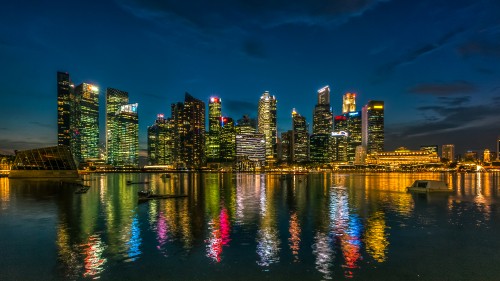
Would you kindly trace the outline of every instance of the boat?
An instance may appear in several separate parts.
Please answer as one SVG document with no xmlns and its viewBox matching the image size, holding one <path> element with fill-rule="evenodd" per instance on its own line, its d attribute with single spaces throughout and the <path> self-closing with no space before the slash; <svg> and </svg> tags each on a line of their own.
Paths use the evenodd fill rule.
<svg viewBox="0 0 500 281">
<path fill-rule="evenodd" d="M 451 192 L 452 190 L 445 182 L 437 180 L 416 180 L 411 186 L 407 187 L 407 191 L 410 192 Z"/>
<path fill-rule="evenodd" d="M 126 183 L 127 185 L 138 184 L 149 184 L 149 182 L 147 181 L 138 182 L 134 182 L 130 180 L 127 180 Z"/>
<path fill-rule="evenodd" d="M 138 200 L 140 201 L 144 201 L 156 199 L 168 199 L 179 198 L 183 198 L 187 197 L 187 195 L 183 195 L 161 194 L 153 194 L 152 191 L 139 191 L 138 194 Z"/>
</svg>

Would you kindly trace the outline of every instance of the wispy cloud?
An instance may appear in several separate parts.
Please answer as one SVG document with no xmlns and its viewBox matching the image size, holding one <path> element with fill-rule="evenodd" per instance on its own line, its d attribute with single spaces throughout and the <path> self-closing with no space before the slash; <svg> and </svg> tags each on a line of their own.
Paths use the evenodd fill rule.
<svg viewBox="0 0 500 281">
<path fill-rule="evenodd" d="M 466 81 L 454 81 L 456 82 L 442 83 L 427 83 L 416 85 L 408 90 L 409 93 L 427 95 L 443 96 L 456 95 L 471 93 L 475 92 L 478 88 L 473 84 Z"/>
</svg>

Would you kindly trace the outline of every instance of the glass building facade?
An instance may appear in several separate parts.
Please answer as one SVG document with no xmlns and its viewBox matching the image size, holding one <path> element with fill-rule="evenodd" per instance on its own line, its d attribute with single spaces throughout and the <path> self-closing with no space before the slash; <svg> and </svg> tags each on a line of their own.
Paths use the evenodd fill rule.
<svg viewBox="0 0 500 281">
<path fill-rule="evenodd" d="M 264 134 L 265 138 L 266 150 L 266 158 L 267 164 L 272 165 L 272 163 L 276 161 L 277 157 L 277 114 L 276 116 L 277 102 L 276 97 L 271 95 L 267 90 L 261 97 L 259 101 L 258 108 L 258 133 Z"/>
<path fill-rule="evenodd" d="M 138 118 L 138 103 L 122 105 L 116 114 L 117 120 L 119 125 L 116 132 L 118 144 L 118 150 L 113 152 L 114 156 L 115 165 L 119 167 L 129 167 L 138 168 L 139 164 L 139 141 Z"/>
<path fill-rule="evenodd" d="M 367 154 L 384 151 L 384 141 L 385 137 L 384 132 L 384 101 L 369 101 L 367 105 L 363 107 L 362 112 L 362 145 L 367 149 Z"/>
<path fill-rule="evenodd" d="M 305 117 L 296 112 L 295 109 L 292 112 L 292 126 L 293 130 L 292 139 L 292 162 L 297 163 L 301 163 L 305 162 L 309 160 L 309 137 L 307 125 Z"/>
<path fill-rule="evenodd" d="M 318 102 L 314 108 L 313 117 L 313 134 L 330 134 L 333 130 L 333 115 L 332 110 L 330 104 L 330 90 L 327 85 L 318 91 Z"/>
<path fill-rule="evenodd" d="M 65 72 L 57 72 L 57 116 L 58 134 L 57 138 L 58 142 L 58 145 L 70 146 L 71 139 L 72 135 L 71 127 L 72 121 L 72 112 L 74 100 L 74 86 L 71 82 L 69 73 Z"/>
<path fill-rule="evenodd" d="M 122 123 L 120 122 L 120 118 L 119 113 L 121 106 L 125 105 L 129 103 L 129 98 L 127 92 L 116 89 L 111 88 L 107 88 L 106 91 L 106 149 L 107 163 L 114 166 L 118 166 L 119 159 L 121 156 L 122 152 L 120 149 L 120 139 L 121 141 L 120 135 L 122 128 Z"/>
<path fill-rule="evenodd" d="M 345 93 L 343 97 L 342 114 L 344 114 L 357 111 L 356 110 L 356 103 L 355 98 L 356 100 L 356 94 L 352 93 Z"/>
<path fill-rule="evenodd" d="M 99 159 L 100 155 L 99 150 L 99 90 L 97 86 L 87 83 L 83 83 L 75 88 L 75 103 L 74 118 L 75 122 L 73 132 L 74 141 L 71 142 L 71 149 L 76 161 L 81 162 L 91 159 Z"/>
<path fill-rule="evenodd" d="M 165 119 L 163 114 L 158 114 L 154 124 L 148 127 L 148 161 L 150 165 L 174 165 L 174 145 L 173 122 L 169 119 Z"/>
<path fill-rule="evenodd" d="M 220 154 L 221 162 L 233 162 L 236 157 L 236 134 L 235 125 L 233 119 L 229 117 L 221 117 L 221 122 L 220 145 Z"/>
<path fill-rule="evenodd" d="M 206 139 L 206 154 L 207 162 L 221 162 L 221 120 L 222 116 L 221 111 L 221 99 L 217 97 L 211 97 L 209 100 L 209 117 L 208 115 L 209 129 Z"/>
</svg>

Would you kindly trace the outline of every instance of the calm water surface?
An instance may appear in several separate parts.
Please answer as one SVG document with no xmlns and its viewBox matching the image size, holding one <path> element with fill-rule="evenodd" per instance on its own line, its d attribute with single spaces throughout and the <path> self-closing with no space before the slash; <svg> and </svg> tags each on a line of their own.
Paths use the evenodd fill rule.
<svg viewBox="0 0 500 281">
<path fill-rule="evenodd" d="M 94 174 L 85 177 L 91 187 L 86 194 L 75 194 L 76 187 L 54 183 L 0 179 L 0 280 L 7 280 L 320 280 L 500 280 L 500 211 L 499 206 L 500 174 L 317 174 L 289 176 L 284 180 L 278 175 L 208 174 L 173 174 L 171 178 L 163 178 L 158 174 Z M 409 194 L 404 191 L 414 179 L 443 179 L 455 188 L 452 194 Z M 137 190 L 150 189 L 159 194 L 188 194 L 187 198 L 167 199 L 138 203 Z M 126 185 L 126 180 L 149 181 L 149 184 Z"/>
</svg>

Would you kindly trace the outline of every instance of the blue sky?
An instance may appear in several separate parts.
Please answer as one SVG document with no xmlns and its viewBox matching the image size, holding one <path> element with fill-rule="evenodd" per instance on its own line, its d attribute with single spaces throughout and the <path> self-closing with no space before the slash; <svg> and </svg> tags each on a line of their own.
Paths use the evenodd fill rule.
<svg viewBox="0 0 500 281">
<path fill-rule="evenodd" d="M 157 113 L 170 114 L 170 103 L 182 101 L 186 91 L 206 102 L 212 94 L 222 98 L 223 114 L 238 119 L 244 114 L 256 117 L 258 99 L 264 91 L 269 91 L 278 98 L 278 131 L 291 128 L 291 112 L 293 107 L 311 123 L 317 89 L 330 84 L 332 105 L 335 115 L 340 113 L 342 94 L 355 91 L 359 110 L 368 100 L 384 100 L 386 105 L 386 150 L 403 146 L 418 149 L 420 145 L 455 143 L 458 151 L 495 149 L 495 141 L 500 132 L 500 1 L 489 0 L 469 1 L 422 0 L 418 1 L 389 0 L 283 1 L 155 1 L 147 0 L 55 1 L 10 1 L 2 4 L 0 15 L 0 152 L 55 144 L 57 139 L 56 114 L 56 71 L 68 71 L 76 84 L 83 82 L 97 83 L 101 90 L 103 113 L 105 88 L 112 87 L 129 92 L 130 101 L 139 103 L 141 148 L 145 148 L 147 126 L 153 123 Z"/>
</svg>

